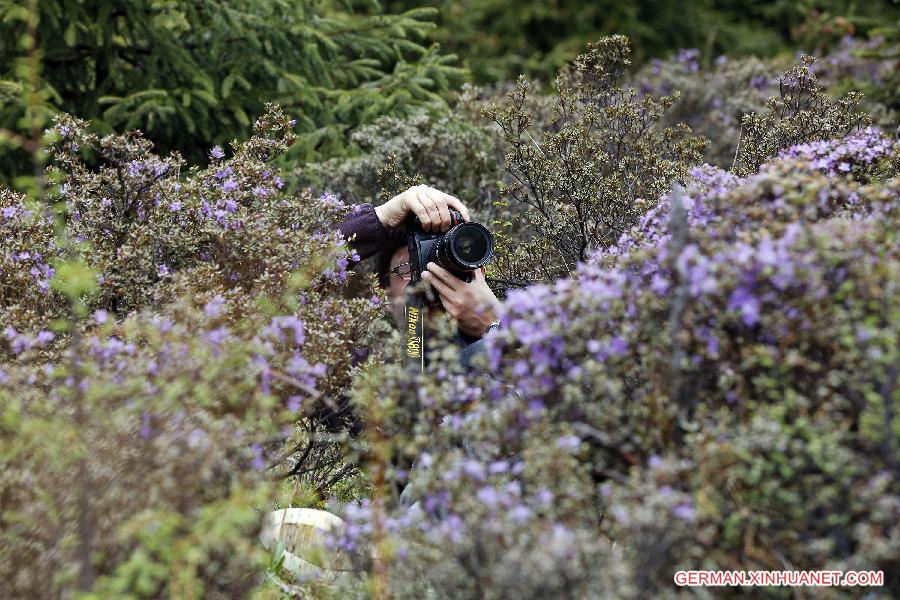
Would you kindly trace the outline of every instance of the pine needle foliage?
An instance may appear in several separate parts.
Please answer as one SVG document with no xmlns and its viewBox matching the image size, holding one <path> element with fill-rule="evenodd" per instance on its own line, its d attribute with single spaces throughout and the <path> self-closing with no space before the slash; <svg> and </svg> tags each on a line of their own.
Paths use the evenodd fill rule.
<svg viewBox="0 0 900 600">
<path fill-rule="evenodd" d="M 245 133 L 254 119 L 263 113 L 265 101 L 277 102 L 297 116 L 301 133 L 306 133 L 296 152 L 305 157 L 335 154 L 344 147 L 345 132 L 384 114 L 405 114 L 410 107 L 441 101 L 438 94 L 463 72 L 452 65 L 454 58 L 427 44 L 426 36 L 433 27 L 434 9 L 415 9 L 388 15 L 372 0 L 333 1 L 329 0 L 136 0 L 128 2 L 47 0 L 36 4 L 38 44 L 48 96 L 45 103 L 55 112 L 63 111 L 92 121 L 102 134 L 140 128 L 163 154 L 178 148 L 188 159 L 201 160 L 213 143 L 224 144 Z M 23 84 L 13 66 L 22 50 L 18 44 L 31 14 L 16 0 L 0 0 L 0 121 L 12 124 L 21 118 L 26 107 L 13 99 Z"/>
</svg>

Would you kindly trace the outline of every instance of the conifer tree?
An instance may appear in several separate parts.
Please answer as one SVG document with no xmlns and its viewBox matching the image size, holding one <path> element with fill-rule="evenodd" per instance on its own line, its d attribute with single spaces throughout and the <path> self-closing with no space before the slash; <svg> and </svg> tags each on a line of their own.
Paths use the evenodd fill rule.
<svg viewBox="0 0 900 600">
<path fill-rule="evenodd" d="M 262 113 L 265 101 L 277 102 L 298 118 L 305 156 L 329 156 L 341 150 L 348 131 L 383 114 L 402 115 L 415 106 L 441 101 L 439 94 L 462 71 L 452 66 L 454 58 L 427 46 L 426 35 L 433 26 L 434 9 L 416 9 L 386 15 L 376 0 L 132 0 L 123 3 L 112 0 L 42 0 L 30 9 L 19 0 L 0 0 L 0 123 L 13 130 L 23 117 L 27 103 L 19 100 L 28 84 L 15 72 L 30 10 L 38 12 L 37 36 L 48 112 L 64 111 L 92 121 L 101 132 L 141 129 L 164 152 L 177 148 L 193 159 L 203 156 L 211 145 L 246 136 L 253 118 Z M 1 175 L 10 176 L 16 169 L 7 159 Z"/>
</svg>

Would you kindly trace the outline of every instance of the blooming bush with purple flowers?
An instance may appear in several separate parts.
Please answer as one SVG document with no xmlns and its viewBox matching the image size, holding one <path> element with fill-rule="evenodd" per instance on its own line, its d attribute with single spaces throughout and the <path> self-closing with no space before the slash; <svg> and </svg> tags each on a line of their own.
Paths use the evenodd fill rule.
<svg viewBox="0 0 900 600">
<path fill-rule="evenodd" d="M 595 45 L 559 81 L 554 102 L 526 100 L 525 89 L 491 112 L 509 150 L 503 219 L 520 221 L 497 235 L 503 245 L 543 251 L 545 283 L 508 292 L 498 329 L 488 335 L 480 372 L 465 373 L 456 365 L 450 321 L 435 320 L 429 370 L 412 374 L 397 360 L 398 337 L 382 318 L 385 296 L 347 269 L 360 258 L 334 226 L 351 207 L 335 194 L 292 193 L 273 162 L 294 142 L 293 121 L 271 106 L 247 142 L 210 148 L 208 167 L 187 166 L 179 155 L 157 156 L 139 132 L 99 137 L 77 118 L 60 115 L 45 133 L 48 164 L 32 195 L 0 190 L 0 449 L 5 461 L 0 477 L 0 589 L 9 597 L 315 597 L 664 598 L 695 594 L 671 583 L 678 569 L 873 569 L 885 572 L 885 587 L 871 590 L 872 598 L 893 597 L 900 589 L 900 391 L 896 388 L 900 331 L 900 144 L 855 111 L 857 99 L 833 100 L 819 88 L 809 61 L 778 77 L 757 73 L 780 91 L 755 115 L 723 109 L 744 132 L 732 172 L 700 161 L 701 144 L 685 127 L 659 128 L 675 101 L 618 85 L 627 63 L 627 40 L 615 36 Z M 332 584 L 295 580 L 256 541 L 261 514 L 272 507 L 329 506 L 348 523 L 327 542 L 358 570 Z M 661 67 L 693 78 L 703 73 L 696 53 L 686 50 Z M 459 166 L 406 157 L 445 177 Z M 453 143 L 498 133 L 483 123 Z M 747 62 L 733 80 L 742 81 L 760 65 Z M 846 590 L 822 588 L 821 597 L 841 597 Z M 545 240 L 539 224 L 556 223 Z"/>
<path fill-rule="evenodd" d="M 772 96 L 780 93 L 777 72 L 789 67 L 783 59 L 720 56 L 707 65 L 701 64 L 697 49 L 684 49 L 667 59 L 654 59 L 635 74 L 632 84 L 644 95 L 669 95 L 677 91 L 682 95 L 665 117 L 664 123 L 686 123 L 693 131 L 710 140 L 703 157 L 708 162 L 726 169 L 732 166 L 742 133 L 742 119 L 745 114 L 766 112 L 766 102 Z M 876 93 L 872 98 L 870 92 L 882 90 L 897 66 L 896 51 L 893 58 L 880 58 L 873 53 L 885 45 L 882 39 L 867 40 L 845 37 L 838 46 L 811 64 L 810 71 L 820 86 L 840 97 L 853 90 L 863 90 L 867 93 L 860 104 L 879 126 L 887 130 L 896 127 L 897 117 Z M 824 116 L 823 110 L 816 113 Z"/>
<path fill-rule="evenodd" d="M 889 597 L 900 585 L 895 576 L 900 539 L 900 394 L 897 387 L 900 260 L 896 235 L 900 214 L 896 141 L 870 128 L 844 139 L 792 146 L 747 178 L 708 165 L 693 169 L 685 190 L 676 186 L 612 247 L 596 251 L 572 277 L 510 293 L 504 305 L 503 327 L 488 337 L 488 380 L 465 380 L 443 368 L 413 384 L 388 369 L 388 387 L 379 379 L 361 383 L 357 396 L 378 395 L 389 423 L 410 411 L 415 414 L 404 450 L 418 456 L 409 477 L 413 508 L 391 511 L 390 485 L 380 501 L 346 513 L 352 524 L 335 543 L 349 553 L 364 547 L 359 563 L 397 597 L 420 597 L 436 591 L 440 597 L 681 597 L 671 578 L 678 569 L 874 569 L 885 571 L 885 588 L 874 590 L 874 597 Z M 388 472 L 388 480 L 406 481 L 406 471 Z M 823 597 L 841 597 L 842 590 L 823 590 Z M 474 404 L 459 403 L 462 388 Z"/>
<path fill-rule="evenodd" d="M 0 196 L 5 243 L 1 254 L 0 404 L 3 416 L 0 433 L 5 465 L 0 480 L 4 597 L 49 597 L 67 589 L 93 590 L 97 597 L 129 595 L 137 597 L 244 597 L 260 584 L 256 577 L 267 559 L 255 541 L 259 523 L 257 508 L 277 495 L 288 502 L 328 497 L 353 476 L 357 466 L 344 460 L 340 448 L 354 423 L 347 398 L 358 346 L 378 349 L 380 301 L 345 295 L 348 264 L 360 259 L 334 227 L 347 208 L 332 195 L 287 194 L 272 162 L 293 140 L 289 118 L 274 107 L 257 122 L 255 136 L 231 149 L 212 148 L 209 169 L 187 168 L 179 156 L 157 157 L 139 133 L 101 137 L 86 132 L 84 121 L 61 115 L 46 134 L 51 144 L 46 178 L 53 192 L 45 204 L 5 189 Z"/>
</svg>

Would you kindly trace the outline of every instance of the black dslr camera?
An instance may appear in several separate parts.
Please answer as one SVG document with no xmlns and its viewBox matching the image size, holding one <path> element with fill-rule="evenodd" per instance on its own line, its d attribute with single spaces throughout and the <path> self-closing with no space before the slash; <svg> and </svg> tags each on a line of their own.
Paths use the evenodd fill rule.
<svg viewBox="0 0 900 600">
<path fill-rule="evenodd" d="M 461 280 L 468 282 L 473 281 L 473 272 L 488 263 L 493 255 L 493 236 L 483 225 L 472 222 L 465 222 L 458 211 L 450 208 L 452 226 L 447 232 L 425 232 L 417 216 L 410 215 L 407 228 L 409 257 L 411 272 L 411 285 L 419 282 L 428 262 L 434 262 L 452 273 Z"/>
<path fill-rule="evenodd" d="M 474 280 L 473 272 L 487 263 L 493 256 L 493 237 L 483 225 L 465 222 L 458 211 L 450 209 L 452 227 L 446 232 L 426 232 L 415 215 L 409 215 L 407 224 L 410 273 L 410 285 L 418 284 L 428 262 L 435 262 L 462 280 L 468 282 Z M 407 364 L 421 370 L 425 368 L 426 333 L 424 321 L 425 295 L 419 292 L 407 294 L 405 312 L 405 338 L 403 342 Z M 440 305 L 440 299 L 435 295 L 431 301 L 431 305 Z"/>
</svg>

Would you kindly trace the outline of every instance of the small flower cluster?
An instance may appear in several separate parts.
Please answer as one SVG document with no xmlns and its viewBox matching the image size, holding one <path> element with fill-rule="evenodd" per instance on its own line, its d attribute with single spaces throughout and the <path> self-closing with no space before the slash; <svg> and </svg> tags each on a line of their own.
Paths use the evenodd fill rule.
<svg viewBox="0 0 900 600">
<path fill-rule="evenodd" d="M 48 314 L 61 315 L 62 302 L 51 291 L 51 282 L 55 273 L 53 264 L 61 255 L 56 243 L 53 218 L 37 206 L 28 207 L 24 197 L 9 190 L 0 190 L 0 229 L 4 242 L 0 255 L 0 323 L 24 330 L 34 330 L 46 324 L 34 308 L 39 307 Z"/>
<path fill-rule="evenodd" d="M 893 142 L 876 129 L 871 127 L 839 140 L 823 140 L 797 145 L 779 153 L 779 159 L 801 159 L 810 161 L 812 168 L 823 172 L 828 175 L 849 174 L 852 170 L 857 178 L 865 180 L 875 166 L 892 154 Z"/>
</svg>

